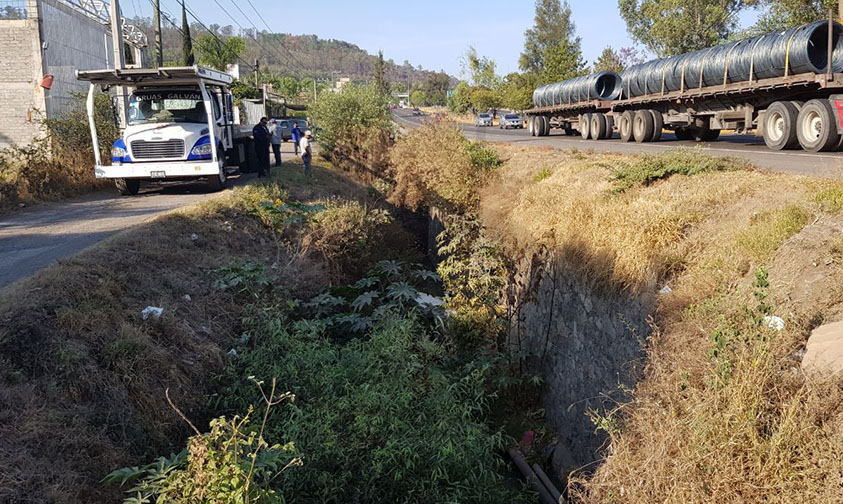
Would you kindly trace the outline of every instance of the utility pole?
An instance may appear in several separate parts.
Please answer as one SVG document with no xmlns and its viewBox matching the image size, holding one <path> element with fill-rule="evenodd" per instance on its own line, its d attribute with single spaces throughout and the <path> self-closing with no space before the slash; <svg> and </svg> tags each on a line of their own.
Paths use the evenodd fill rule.
<svg viewBox="0 0 843 504">
<path fill-rule="evenodd" d="M 259 60 L 255 59 L 254 65 L 254 69 L 255 87 L 259 89 L 260 88 L 259 83 Z"/>
<path fill-rule="evenodd" d="M 110 16 L 112 36 L 112 42 L 114 62 L 114 69 L 121 70 L 125 68 L 121 19 L 121 13 L 119 4 L 119 0 L 111 0 Z M 118 109 L 121 127 L 125 127 L 127 114 L 126 108 L 125 89 L 123 86 L 116 87 L 118 103 Z"/>
<path fill-rule="evenodd" d="M 163 67 L 163 48 L 161 30 L 160 7 L 160 0 L 154 0 L 154 21 L 155 39 L 156 61 L 158 68 Z"/>
</svg>

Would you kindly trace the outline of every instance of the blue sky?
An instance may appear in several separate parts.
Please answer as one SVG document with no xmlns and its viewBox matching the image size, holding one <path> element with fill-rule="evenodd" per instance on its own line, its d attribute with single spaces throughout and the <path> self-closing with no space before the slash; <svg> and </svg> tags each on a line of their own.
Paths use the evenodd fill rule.
<svg viewBox="0 0 843 504">
<path fill-rule="evenodd" d="M 424 2 L 400 2 L 393 0 L 357 0 L 353 2 L 338 0 L 251 0 L 273 31 L 297 34 L 315 34 L 322 38 L 334 38 L 353 43 L 374 54 L 381 48 L 386 58 L 399 64 L 406 60 L 430 70 L 442 70 L 459 77 L 461 57 L 469 45 L 474 45 L 480 54 L 495 59 L 500 74 L 516 71 L 526 29 L 533 25 L 534 0 L 428 0 Z M 616 48 L 634 45 L 618 12 L 616 0 L 570 0 L 578 35 L 582 38 L 583 54 L 589 63 L 597 58 L 607 44 Z M 187 5 L 207 24 L 236 25 L 212 0 L 187 0 Z M 264 27 L 246 0 L 217 0 L 242 26 L 251 26 L 230 2 L 236 1 L 240 7 L 260 28 Z M 151 15 L 150 0 L 120 0 L 124 16 Z M 177 0 L 161 0 L 163 9 L 178 14 Z M 743 16 L 742 25 L 750 25 L 755 13 L 749 12 Z"/>
</svg>

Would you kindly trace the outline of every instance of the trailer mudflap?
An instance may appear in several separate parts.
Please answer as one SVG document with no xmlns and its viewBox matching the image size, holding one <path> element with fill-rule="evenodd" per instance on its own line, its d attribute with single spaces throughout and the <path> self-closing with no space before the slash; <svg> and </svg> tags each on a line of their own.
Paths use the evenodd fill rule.
<svg viewBox="0 0 843 504">
<path fill-rule="evenodd" d="M 839 94 L 835 95 L 832 95 L 828 98 L 834 110 L 837 124 L 837 131 L 839 134 L 843 134 L 843 94 Z"/>
</svg>

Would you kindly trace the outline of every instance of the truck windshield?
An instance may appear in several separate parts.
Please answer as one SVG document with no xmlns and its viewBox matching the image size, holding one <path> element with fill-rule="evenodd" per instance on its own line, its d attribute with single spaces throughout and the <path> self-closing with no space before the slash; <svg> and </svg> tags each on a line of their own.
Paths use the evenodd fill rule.
<svg viewBox="0 0 843 504">
<path fill-rule="evenodd" d="M 128 125 L 180 122 L 185 123 L 207 123 L 207 115 L 200 90 L 152 90 L 138 91 L 132 94 L 130 101 L 128 115 Z"/>
</svg>

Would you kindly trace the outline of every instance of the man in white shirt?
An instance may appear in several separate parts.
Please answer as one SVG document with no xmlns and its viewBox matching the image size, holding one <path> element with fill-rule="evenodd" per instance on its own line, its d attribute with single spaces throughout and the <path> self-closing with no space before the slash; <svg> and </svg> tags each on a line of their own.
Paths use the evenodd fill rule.
<svg viewBox="0 0 843 504">
<path fill-rule="evenodd" d="M 275 162 L 275 166 L 281 166 L 281 153 L 282 133 L 282 129 L 281 124 L 277 121 L 273 119 L 270 129 L 272 150 L 274 154 Z"/>
<path fill-rule="evenodd" d="M 305 174 L 308 178 L 311 176 L 312 148 L 311 144 L 312 136 L 312 130 L 307 130 L 304 135 L 300 140 L 299 145 L 302 155 L 302 160 L 304 164 Z"/>
</svg>

